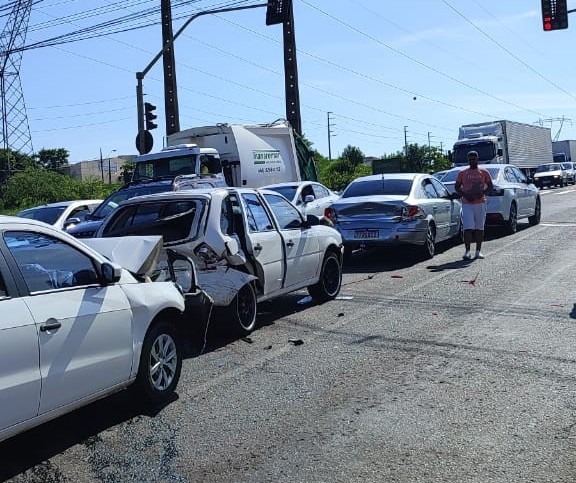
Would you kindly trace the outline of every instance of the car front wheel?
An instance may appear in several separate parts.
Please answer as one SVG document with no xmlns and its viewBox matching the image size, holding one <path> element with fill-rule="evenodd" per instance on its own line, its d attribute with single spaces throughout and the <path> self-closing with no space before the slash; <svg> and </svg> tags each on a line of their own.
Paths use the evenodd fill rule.
<svg viewBox="0 0 576 483">
<path fill-rule="evenodd" d="M 342 267 L 338 256 L 332 252 L 328 252 L 325 256 L 322 265 L 320 276 L 318 283 L 308 287 L 308 291 L 311 297 L 317 302 L 321 303 L 335 298 L 338 294 L 341 288 L 342 272 Z"/>
<path fill-rule="evenodd" d="M 153 325 L 148 332 L 143 343 L 138 373 L 134 388 L 150 402 L 157 404 L 168 400 L 178 384 L 182 365 L 182 358 L 179 339 L 175 327 L 170 323 L 162 321 Z"/>
</svg>

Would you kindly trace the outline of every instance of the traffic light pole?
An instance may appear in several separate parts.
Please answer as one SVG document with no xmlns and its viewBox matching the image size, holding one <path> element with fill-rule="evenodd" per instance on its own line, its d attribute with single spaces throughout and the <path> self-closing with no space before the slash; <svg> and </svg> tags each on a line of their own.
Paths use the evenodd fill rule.
<svg viewBox="0 0 576 483">
<path fill-rule="evenodd" d="M 294 20 L 292 2 L 290 2 L 289 7 L 288 19 L 283 23 L 284 56 L 285 78 L 285 93 L 286 111 L 287 119 L 292 127 L 298 134 L 302 134 L 302 128 L 300 107 L 298 73 L 297 69 L 296 48 L 294 26 Z"/>
</svg>

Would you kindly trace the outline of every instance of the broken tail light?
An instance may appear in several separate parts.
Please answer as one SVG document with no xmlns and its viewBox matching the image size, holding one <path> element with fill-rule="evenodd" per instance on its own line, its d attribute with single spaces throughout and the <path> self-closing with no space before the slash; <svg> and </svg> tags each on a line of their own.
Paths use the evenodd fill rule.
<svg viewBox="0 0 576 483">
<path fill-rule="evenodd" d="M 420 207 L 416 205 L 407 205 L 409 206 L 405 206 L 402 208 L 401 219 L 403 221 L 411 221 L 421 216 L 422 213 Z"/>
<path fill-rule="evenodd" d="M 333 223 L 336 223 L 337 221 L 337 215 L 335 210 L 331 207 L 327 207 L 324 211 L 324 217 L 328 219 Z"/>
</svg>

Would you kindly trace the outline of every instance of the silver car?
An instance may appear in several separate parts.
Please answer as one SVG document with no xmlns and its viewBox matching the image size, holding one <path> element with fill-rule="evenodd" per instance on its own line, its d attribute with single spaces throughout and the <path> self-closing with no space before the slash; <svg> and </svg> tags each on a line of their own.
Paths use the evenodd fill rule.
<svg viewBox="0 0 576 483">
<path fill-rule="evenodd" d="M 419 173 L 397 173 L 367 176 L 359 178 L 350 183 L 343 193 L 341 199 L 328 208 L 328 215 L 342 236 L 345 249 L 345 256 L 349 256 L 354 249 L 375 246 L 402 244 L 417 246 L 425 258 L 432 258 L 435 253 L 436 243 L 459 236 L 461 231 L 461 205 L 433 175 Z"/>
<path fill-rule="evenodd" d="M 75 225 L 83 221 L 94 212 L 97 207 L 101 204 L 102 200 L 77 200 L 53 203 L 26 209 L 16 214 L 19 217 L 45 222 L 59 229 L 65 229 Z"/>
<path fill-rule="evenodd" d="M 536 225 L 540 222 L 541 214 L 541 201 L 538 188 L 528 180 L 524 174 L 515 166 L 504 164 L 489 164 L 478 166 L 487 170 L 493 181 L 493 190 L 487 198 L 487 211 L 486 224 L 504 226 L 507 232 L 511 234 L 516 232 L 518 220 L 528 218 L 530 225 Z M 453 169 L 443 177 L 442 182 L 452 194 L 458 173 L 467 167 L 458 167 Z"/>
<path fill-rule="evenodd" d="M 568 183 L 568 174 L 566 168 L 562 165 L 566 163 L 547 163 L 539 166 L 536 170 L 533 177 L 535 185 L 540 188 L 548 186 L 550 187 L 554 185 L 557 186 L 562 187 Z"/>
<path fill-rule="evenodd" d="M 341 197 L 339 195 L 320 183 L 309 181 L 303 181 L 301 182 L 288 182 L 265 186 L 261 189 L 267 189 L 278 192 L 300 209 L 305 216 L 309 214 L 322 218 L 326 209 Z"/>
</svg>

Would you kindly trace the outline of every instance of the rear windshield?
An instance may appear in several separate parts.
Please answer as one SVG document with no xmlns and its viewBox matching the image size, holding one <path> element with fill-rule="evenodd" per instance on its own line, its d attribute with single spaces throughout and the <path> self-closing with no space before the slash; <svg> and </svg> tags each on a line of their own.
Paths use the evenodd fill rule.
<svg viewBox="0 0 576 483">
<path fill-rule="evenodd" d="M 169 191 L 173 191 L 171 185 L 167 184 L 162 184 L 160 185 L 143 185 L 135 189 L 121 190 L 111 194 L 108 198 L 101 203 L 91 216 L 92 219 L 103 219 L 115 209 L 122 202 L 133 197 Z"/>
<path fill-rule="evenodd" d="M 58 219 L 65 209 L 65 206 L 59 207 L 52 207 L 36 208 L 25 210 L 17 214 L 18 218 L 19 217 L 41 221 L 50 224 L 54 224 Z"/>
<path fill-rule="evenodd" d="M 440 180 L 444 183 L 455 182 L 458 174 L 461 170 L 454 170 L 449 172 Z M 497 180 L 500 168 L 496 167 L 483 167 L 489 174 L 493 180 Z"/>
<path fill-rule="evenodd" d="M 128 236 L 139 236 L 162 235 L 164 243 L 168 243 L 186 239 L 193 239 L 198 236 L 200 216 L 205 206 L 205 200 L 179 200 L 152 202 L 147 202 L 135 205 L 126 206 L 120 209 L 113 215 L 103 231 L 103 237 Z"/>
<path fill-rule="evenodd" d="M 352 182 L 343 193 L 342 198 L 369 196 L 378 195 L 393 195 L 408 196 L 412 187 L 413 179 L 383 179 L 360 181 Z"/>
</svg>

